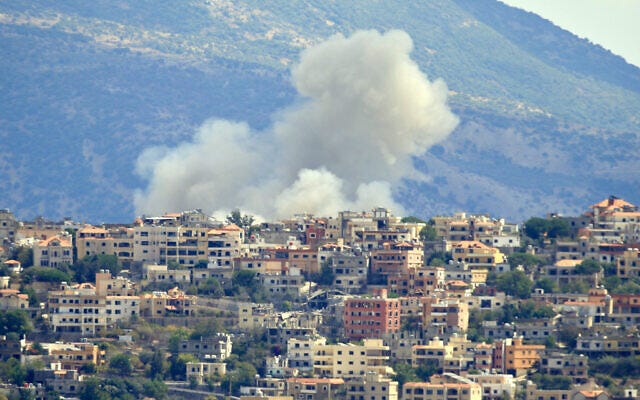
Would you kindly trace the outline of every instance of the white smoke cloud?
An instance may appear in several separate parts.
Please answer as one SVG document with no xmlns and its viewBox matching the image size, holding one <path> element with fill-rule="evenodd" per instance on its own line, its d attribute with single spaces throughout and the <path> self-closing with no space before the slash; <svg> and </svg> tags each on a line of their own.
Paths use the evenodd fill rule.
<svg viewBox="0 0 640 400">
<path fill-rule="evenodd" d="M 393 200 L 392 191 L 402 178 L 415 175 L 411 157 L 424 153 L 431 145 L 444 139 L 455 127 L 458 121 L 447 106 L 447 87 L 443 81 L 429 82 L 409 55 L 413 46 L 410 37 L 402 31 L 392 31 L 382 34 L 375 31 L 360 31 L 347 38 L 337 35 L 302 53 L 300 62 L 292 71 L 293 84 L 302 98 L 298 103 L 278 113 L 272 127 L 262 132 L 251 131 L 247 124 L 216 120 L 205 123 L 198 131 L 191 142 L 183 143 L 173 149 L 159 148 L 146 149 L 138 159 L 137 171 L 150 182 L 147 189 L 135 192 L 135 204 L 138 213 L 156 213 L 201 207 L 208 211 L 238 208 L 268 217 L 281 217 L 304 211 L 319 215 L 331 215 L 341 210 L 363 210 L 378 206 L 389 207 L 399 214 L 402 208 Z"/>
</svg>

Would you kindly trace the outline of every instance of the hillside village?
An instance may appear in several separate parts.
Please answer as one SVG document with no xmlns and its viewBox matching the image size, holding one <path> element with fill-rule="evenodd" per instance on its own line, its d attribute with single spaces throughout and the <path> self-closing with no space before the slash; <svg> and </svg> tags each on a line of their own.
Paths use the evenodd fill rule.
<svg viewBox="0 0 640 400">
<path fill-rule="evenodd" d="M 286 220 L 258 222 L 236 210 L 221 222 L 199 210 L 140 217 L 130 224 L 89 225 L 69 220 L 55 222 L 42 218 L 24 222 L 6 208 L 0 214 L 0 397 L 49 399 L 224 398 L 290 400 L 596 400 L 637 398 L 640 381 L 640 210 L 630 202 L 611 195 L 577 216 L 550 215 L 513 223 L 496 216 L 459 214 L 422 219 L 401 217 L 382 207 L 362 212 L 345 211 L 331 216 L 295 215 Z"/>
</svg>

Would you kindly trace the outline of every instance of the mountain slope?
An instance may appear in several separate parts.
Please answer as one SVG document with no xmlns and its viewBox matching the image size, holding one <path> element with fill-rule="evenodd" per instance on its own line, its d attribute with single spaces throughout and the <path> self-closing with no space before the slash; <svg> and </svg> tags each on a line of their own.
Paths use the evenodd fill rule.
<svg viewBox="0 0 640 400">
<path fill-rule="evenodd" d="M 245 121 L 257 128 L 268 126 L 272 113 L 295 100 L 288 70 L 303 49 L 336 33 L 349 34 L 359 29 L 404 29 L 415 40 L 412 56 L 431 79 L 443 77 L 452 92 L 451 103 L 462 122 L 449 139 L 415 161 L 430 178 L 428 182 L 408 182 L 398 195 L 410 212 L 424 216 L 461 209 L 523 219 L 547 211 L 574 212 L 611 193 L 632 199 L 639 197 L 636 154 L 639 149 L 640 71 L 623 60 L 534 16 L 492 0 L 441 0 L 426 2 L 351 2 L 277 1 L 266 3 L 257 1 L 184 1 L 169 6 L 152 1 L 35 1 L 25 4 L 0 3 L 0 105 L 0 190 L 3 204 L 22 217 L 45 216 L 129 221 L 133 218 L 132 191 L 145 185 L 134 172 L 134 161 L 145 147 L 160 144 L 173 145 L 191 136 L 194 129 L 210 116 Z"/>
</svg>

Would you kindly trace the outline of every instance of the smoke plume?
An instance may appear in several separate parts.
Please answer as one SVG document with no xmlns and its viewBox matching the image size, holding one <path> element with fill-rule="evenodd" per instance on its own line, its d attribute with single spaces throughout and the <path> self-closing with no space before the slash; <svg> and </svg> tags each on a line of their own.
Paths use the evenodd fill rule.
<svg viewBox="0 0 640 400">
<path fill-rule="evenodd" d="M 210 212 L 237 208 L 269 218 L 289 216 L 297 212 L 308 212 L 318 215 L 331 215 L 341 210 L 362 210 L 382 205 L 401 213 L 401 208 L 393 199 L 392 192 L 403 177 L 419 178 L 412 164 L 412 157 L 423 153 L 432 145 L 446 138 L 459 121 L 447 107 L 447 86 L 441 79 L 430 83 L 410 57 L 413 45 L 409 36 L 400 30 L 381 34 L 375 31 L 360 31 L 347 38 L 337 35 L 303 52 L 300 61 L 292 70 L 292 81 L 300 96 L 296 104 L 278 112 L 270 129 L 260 132 L 252 131 L 246 123 L 217 120 L 208 121 L 195 133 L 193 140 L 172 148 L 156 147 L 145 150 L 137 160 L 137 172 L 149 181 L 148 188 L 135 192 L 135 204 L 138 213 L 157 213 L 202 207 Z"/>
</svg>

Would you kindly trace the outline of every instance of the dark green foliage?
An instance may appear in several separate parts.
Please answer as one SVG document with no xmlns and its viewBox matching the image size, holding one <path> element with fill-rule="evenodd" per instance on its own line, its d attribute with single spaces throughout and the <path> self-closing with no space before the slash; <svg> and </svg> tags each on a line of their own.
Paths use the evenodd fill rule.
<svg viewBox="0 0 640 400">
<path fill-rule="evenodd" d="M 407 382 L 418 382 L 422 380 L 420 379 L 416 373 L 415 369 L 408 363 L 400 361 L 393 365 L 393 369 L 396 374 L 395 379 L 398 383 L 399 387 L 401 387 Z"/>
<path fill-rule="evenodd" d="M 433 226 L 427 225 L 420 230 L 419 235 L 420 239 L 424 241 L 433 241 L 437 240 L 438 236 L 437 237 L 437 232 Z"/>
<path fill-rule="evenodd" d="M 426 223 L 426 221 L 414 216 L 406 216 L 401 218 L 401 223 Z"/>
<path fill-rule="evenodd" d="M 14 334 L 19 337 L 32 331 L 33 327 L 29 317 L 24 310 L 15 310 L 1 311 L 0 309 L 0 335 Z"/>
<path fill-rule="evenodd" d="M 452 260 L 452 256 L 451 252 L 433 252 L 428 258 L 426 261 L 426 265 L 431 266 L 436 266 L 443 265 L 447 263 L 451 260 Z"/>
<path fill-rule="evenodd" d="M 173 380 L 186 380 L 186 364 L 189 362 L 195 362 L 197 361 L 196 357 L 190 354 L 172 354 L 169 358 L 170 365 L 169 368 L 169 374 Z"/>
<path fill-rule="evenodd" d="M 312 274 L 312 276 L 310 276 L 310 280 L 324 286 L 332 286 L 334 281 L 335 275 L 331 266 L 330 262 L 325 262 L 321 267 L 320 272 L 316 274 Z"/>
<path fill-rule="evenodd" d="M 621 378 L 636 379 L 640 378 L 640 356 L 620 357 L 607 356 L 600 359 L 596 359 L 590 360 L 589 365 L 590 374 L 595 374 L 597 373 L 609 375 L 615 378 Z"/>
<path fill-rule="evenodd" d="M 118 274 L 123 267 L 115 255 L 107 255 L 99 254 L 97 255 L 93 255 L 87 256 L 70 266 L 71 271 L 74 273 L 74 280 L 77 282 L 95 282 L 95 277 L 96 273 L 103 269 L 110 271 L 112 275 Z"/>
<path fill-rule="evenodd" d="M 512 270 L 516 268 L 521 265 L 526 269 L 524 270 L 530 271 L 534 268 L 544 264 L 544 260 L 541 258 L 531 254 L 527 253 L 516 252 L 508 256 L 508 261 L 510 265 Z"/>
<path fill-rule="evenodd" d="M 587 294 L 590 288 L 589 284 L 583 280 L 577 279 L 572 279 L 566 284 L 560 286 L 560 292 L 564 293 Z"/>
<path fill-rule="evenodd" d="M 542 237 L 552 238 L 556 238 L 568 236 L 570 232 L 570 227 L 567 221 L 559 218 L 546 219 L 535 217 L 533 217 L 525 222 L 525 234 L 532 239 L 537 240 L 544 238 Z"/>
<path fill-rule="evenodd" d="M 31 247 L 23 246 L 19 246 L 14 248 L 10 254 L 10 259 L 16 260 L 20 262 L 22 267 L 25 268 L 33 266 L 33 250 Z"/>
<path fill-rule="evenodd" d="M 509 295 L 522 299 L 530 298 L 533 286 L 533 282 L 531 280 L 524 272 L 517 270 L 513 271 L 509 271 L 497 274 L 492 277 L 492 281 L 495 276 L 495 285 L 497 289 L 504 292 Z M 489 286 L 489 276 L 487 279 L 487 283 Z"/>
<path fill-rule="evenodd" d="M 167 388 L 163 381 L 157 380 L 152 380 L 141 378 L 132 377 L 128 378 L 106 378 L 90 377 L 84 381 L 83 387 L 80 391 L 79 398 L 83 400 L 134 400 L 145 397 L 152 397 L 160 400 L 167 398 Z"/>
<path fill-rule="evenodd" d="M 2 381 L 8 382 L 19 386 L 22 385 L 27 377 L 27 370 L 26 366 L 20 363 L 20 361 L 14 358 L 9 358 L 7 361 L 0 363 L 0 376 Z"/>
<path fill-rule="evenodd" d="M 240 209 L 235 209 L 237 210 L 232 211 L 230 215 L 228 215 L 226 219 L 227 223 L 234 224 L 241 228 L 245 231 L 245 234 L 249 235 L 255 219 L 252 215 L 242 215 Z"/>
<path fill-rule="evenodd" d="M 537 288 L 543 289 L 545 293 L 555 293 L 559 290 L 555 281 L 549 278 L 541 278 L 535 282 L 534 287 Z"/>
<path fill-rule="evenodd" d="M 60 283 L 61 282 L 71 282 L 72 278 L 69 274 L 65 272 L 55 268 L 43 267 L 34 267 L 27 268 L 23 273 L 23 278 L 25 283 L 38 282 Z"/>
<path fill-rule="evenodd" d="M 599 262 L 592 260 L 588 259 L 583 261 L 575 267 L 575 273 L 579 275 L 591 275 L 600 272 L 602 268 Z"/>
<path fill-rule="evenodd" d="M 222 380 L 221 385 L 223 392 L 227 393 L 231 393 L 234 395 L 239 395 L 241 386 L 255 386 L 255 376 L 257 372 L 256 368 L 251 363 L 245 362 L 236 362 L 231 370 L 228 370 L 224 379 Z"/>
<path fill-rule="evenodd" d="M 113 356 L 109 362 L 109 369 L 114 373 L 121 376 L 127 376 L 131 374 L 133 370 L 132 364 L 129 356 L 125 354 L 118 354 Z"/>
<path fill-rule="evenodd" d="M 537 384 L 539 389 L 548 390 L 566 390 L 570 389 L 572 385 L 572 381 L 571 377 L 564 376 L 560 376 L 545 374 L 539 374 L 537 373 L 530 376 L 531 380 Z"/>
</svg>

